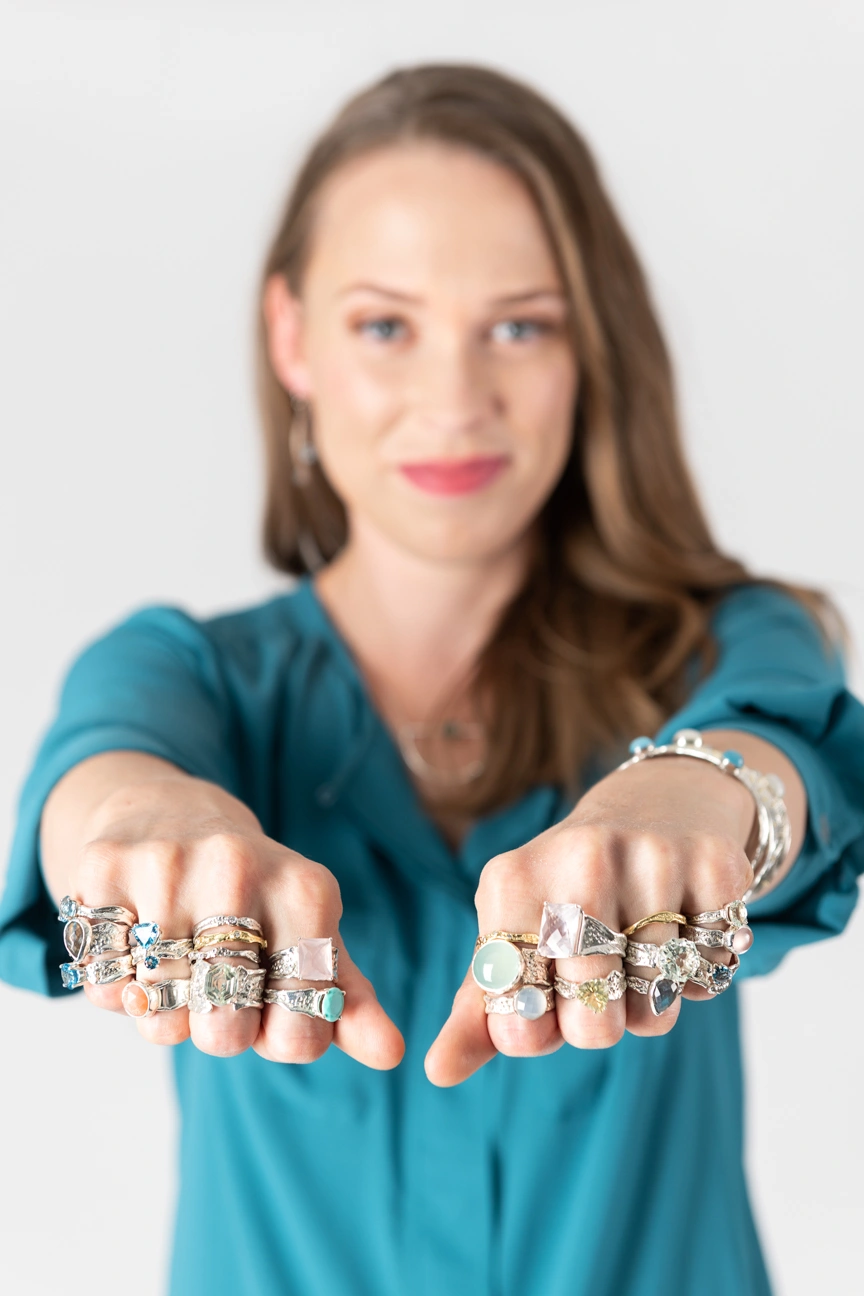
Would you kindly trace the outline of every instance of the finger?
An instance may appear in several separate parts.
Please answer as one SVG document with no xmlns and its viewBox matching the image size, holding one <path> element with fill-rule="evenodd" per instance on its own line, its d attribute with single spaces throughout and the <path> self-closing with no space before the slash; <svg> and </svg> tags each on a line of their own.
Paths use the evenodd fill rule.
<svg viewBox="0 0 864 1296">
<path fill-rule="evenodd" d="M 451 1013 L 426 1055 L 425 1068 L 428 1079 L 438 1087 L 449 1087 L 461 1083 L 490 1060 L 496 1054 L 496 1048 L 491 1039 L 486 1024 L 485 1003 L 469 969 L 455 997 Z"/>
<path fill-rule="evenodd" d="M 657 1036 L 666 1034 L 674 1027 L 680 1013 L 680 997 L 668 1008 L 658 1016 L 652 1011 L 650 998 L 629 988 L 626 994 L 626 1030 L 636 1036 Z M 631 938 L 635 942 L 659 945 L 679 936 L 678 924 L 664 923 L 652 923 L 638 930 Z M 629 973 L 650 982 L 663 975 L 659 969 L 629 965 L 624 969 Z M 629 918 L 628 923 L 646 915 L 640 915 L 636 918 Z"/>
<path fill-rule="evenodd" d="M 83 987 L 85 996 L 89 1002 L 99 1009 L 126 1015 L 122 1002 L 122 992 L 125 985 L 132 979 L 131 975 L 118 982 L 104 985 L 92 985 L 85 982 Z"/>
<path fill-rule="evenodd" d="M 334 1045 L 363 1064 L 374 1069 L 391 1069 L 399 1064 L 404 1056 L 405 1044 L 401 1033 L 380 1005 L 371 982 L 364 976 L 353 962 L 343 946 L 339 958 L 339 981 L 345 992 L 345 1008 L 334 1028 Z"/>
<path fill-rule="evenodd" d="M 514 851 L 490 861 L 483 870 L 476 898 L 480 934 L 502 930 L 518 933 L 538 933 L 543 901 L 534 894 L 525 853 Z M 506 1015 L 485 1014 L 484 991 L 475 983 L 476 990 L 489 1038 L 498 1051 L 507 1055 L 525 1057 L 542 1055 L 560 1046 L 561 1039 L 555 1010 L 545 1013 L 537 1020 L 528 1020 L 514 1013 Z M 468 1046 L 468 1041 L 452 1031 L 449 1038 L 453 1047 L 461 1051 Z M 467 1024 L 472 1018 L 458 1018 Z"/>
<path fill-rule="evenodd" d="M 557 1012 L 560 1029 L 565 1041 L 575 1047 L 591 1049 L 612 1047 L 623 1037 L 626 1023 L 626 999 L 608 1000 L 608 974 L 623 967 L 621 957 L 607 955 L 584 955 L 556 960 L 556 975 L 579 986 L 577 999 L 569 999 L 557 994 Z M 583 894 L 580 900 L 586 912 L 616 931 L 619 913 L 611 895 Z"/>
<path fill-rule="evenodd" d="M 690 881 L 685 891 L 683 913 L 693 915 L 707 911 L 720 911 L 731 901 L 740 899 L 752 882 L 752 865 L 743 849 L 738 844 L 715 839 L 701 845 L 697 866 L 690 871 Z M 728 966 L 737 965 L 738 958 L 731 950 L 704 947 L 697 938 L 696 943 L 700 956 L 709 962 Z M 708 990 L 689 982 L 683 992 L 685 998 L 701 1001 L 717 998 L 718 994 L 709 994 Z M 702 924 L 703 929 L 729 930 L 729 924 L 723 920 L 710 924 Z M 752 941 L 752 933 L 748 927 L 740 939 Z M 747 945 L 741 944 L 735 947 L 746 953 Z"/>
</svg>

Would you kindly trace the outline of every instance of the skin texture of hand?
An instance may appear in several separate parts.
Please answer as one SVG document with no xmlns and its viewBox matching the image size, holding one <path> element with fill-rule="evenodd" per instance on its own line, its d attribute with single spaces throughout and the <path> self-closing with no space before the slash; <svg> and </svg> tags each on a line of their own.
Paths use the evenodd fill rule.
<svg viewBox="0 0 864 1296">
<path fill-rule="evenodd" d="M 145 920 L 157 921 L 165 938 L 189 937 L 196 921 L 214 914 L 242 915 L 259 920 L 268 941 L 268 953 L 295 943 L 299 937 L 332 937 L 339 953 L 338 981 L 346 996 L 342 1017 L 335 1025 L 269 1005 L 261 1009 L 215 1008 L 207 1014 L 194 1014 L 184 1008 L 138 1020 L 139 1033 L 154 1044 L 176 1044 L 190 1036 L 199 1050 L 219 1056 L 231 1056 L 251 1047 L 267 1060 L 298 1063 L 315 1061 L 332 1043 L 363 1064 L 386 1070 L 398 1064 L 405 1048 L 400 1034 L 379 1005 L 372 986 L 353 963 L 337 931 L 342 911 L 338 884 L 330 871 L 265 836 L 251 810 L 216 786 L 190 777 L 166 762 L 134 753 L 106 753 L 77 765 L 54 789 L 43 814 L 42 850 L 45 872 L 56 900 L 66 892 L 87 905 L 121 904 Z M 98 1007 L 121 1013 L 124 981 L 110 985 L 83 987 L 87 998 Z M 138 978 L 153 981 L 190 976 L 188 960 L 163 961 L 155 971 L 138 968 Z M 297 988 L 306 983 L 291 981 L 284 987 Z"/>
<path fill-rule="evenodd" d="M 650 760 L 601 780 L 579 801 L 571 815 L 521 848 L 488 861 L 476 894 L 479 930 L 537 931 L 544 901 L 573 902 L 617 932 L 654 912 L 671 911 L 690 914 L 722 906 L 744 894 L 754 878 L 746 851 L 754 820 L 754 803 L 746 787 L 712 767 L 688 758 Z M 451 1014 L 426 1057 L 427 1076 L 438 1086 L 457 1085 L 498 1053 L 528 1058 L 548 1053 L 566 1044 L 581 1048 L 607 1048 L 618 1042 L 626 1029 L 637 1035 L 661 1035 L 673 1029 L 681 1008 L 679 1001 L 659 1017 L 652 1015 L 648 999 L 631 990 L 596 1016 L 580 1003 L 556 996 L 557 1008 L 536 1021 L 485 1014 L 484 997 L 469 971 L 456 996 Z M 790 867 L 802 841 L 807 803 L 800 779 L 790 761 L 766 742 L 742 733 L 716 731 L 705 735 L 707 745 L 738 748 L 752 767 L 777 772 L 784 781 L 794 836 L 785 868 Z M 602 976 L 623 965 L 619 957 L 587 956 L 555 961 L 556 973 L 574 982 Z M 661 943 L 680 934 L 674 924 L 651 924 L 632 937 L 639 942 Z M 689 983 L 683 993 L 689 999 L 708 1000 L 707 992 Z M 725 950 L 700 950 L 705 958 L 730 962 Z M 656 970 L 626 968 L 648 980 L 656 977 Z"/>
</svg>

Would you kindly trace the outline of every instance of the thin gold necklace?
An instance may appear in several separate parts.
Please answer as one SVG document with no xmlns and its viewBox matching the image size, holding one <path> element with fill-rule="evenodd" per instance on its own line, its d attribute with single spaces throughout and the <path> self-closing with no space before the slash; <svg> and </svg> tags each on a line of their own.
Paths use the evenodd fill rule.
<svg viewBox="0 0 864 1296">
<path fill-rule="evenodd" d="M 440 787 L 460 786 L 473 781 L 484 772 L 487 762 L 485 754 L 464 765 L 445 769 L 429 761 L 420 750 L 418 743 L 427 740 L 443 739 L 445 743 L 468 742 L 486 742 L 486 728 L 481 722 L 465 722 L 450 718 L 440 722 L 407 722 L 398 726 L 396 734 L 401 753 L 406 764 L 417 777 Z"/>
</svg>

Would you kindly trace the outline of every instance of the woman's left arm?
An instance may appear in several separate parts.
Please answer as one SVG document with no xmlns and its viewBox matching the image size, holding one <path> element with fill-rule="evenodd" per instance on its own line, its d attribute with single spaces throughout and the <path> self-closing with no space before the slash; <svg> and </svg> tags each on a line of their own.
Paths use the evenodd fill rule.
<svg viewBox="0 0 864 1296">
<path fill-rule="evenodd" d="M 749 767 L 782 778 L 791 829 L 791 849 L 754 904 L 755 948 L 744 955 L 746 970 L 769 971 L 792 945 L 840 931 L 855 904 L 857 875 L 864 871 L 864 763 L 864 709 L 847 690 L 837 656 L 826 650 L 810 617 L 787 596 L 750 589 L 729 599 L 718 620 L 719 659 L 714 671 L 657 736 L 664 743 L 678 727 L 699 727 L 707 746 L 738 749 Z M 519 849 L 488 861 L 476 895 L 479 931 L 536 931 L 544 901 L 576 903 L 615 932 L 660 910 L 688 915 L 719 908 L 743 896 L 752 883 L 754 801 L 747 788 L 712 765 L 683 756 L 650 760 L 613 772 L 589 789 L 565 819 Z M 610 1047 L 628 1030 L 641 1035 L 662 1034 L 674 1027 L 681 1000 L 656 1017 L 646 997 L 631 990 L 595 1015 L 581 1002 L 556 995 L 556 1010 L 532 1022 L 514 1015 L 486 1017 L 483 994 L 469 973 L 455 999 L 453 1011 L 426 1059 L 428 1076 L 437 1084 L 458 1084 L 497 1052 L 522 1056 L 542 1054 L 568 1043 L 580 1047 Z M 556 960 L 552 973 L 576 984 L 623 971 L 649 981 L 658 972 L 626 964 L 609 954 Z M 633 940 L 657 945 L 681 934 L 672 922 L 642 927 Z M 725 951 L 700 948 L 700 954 L 712 960 L 732 958 Z M 683 997 L 706 998 L 706 992 L 688 982 Z"/>
</svg>

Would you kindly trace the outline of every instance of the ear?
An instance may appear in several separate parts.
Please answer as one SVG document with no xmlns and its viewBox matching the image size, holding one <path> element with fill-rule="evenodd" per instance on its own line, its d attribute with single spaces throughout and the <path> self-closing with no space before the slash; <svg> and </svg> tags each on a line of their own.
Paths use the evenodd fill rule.
<svg viewBox="0 0 864 1296">
<path fill-rule="evenodd" d="M 293 295 L 282 274 L 274 274 L 266 282 L 263 297 L 263 310 L 267 334 L 269 358 L 275 374 L 284 388 L 299 399 L 308 400 L 311 395 L 311 384 L 308 368 L 303 357 L 302 341 L 303 325 L 303 310 L 301 301 Z"/>
</svg>

